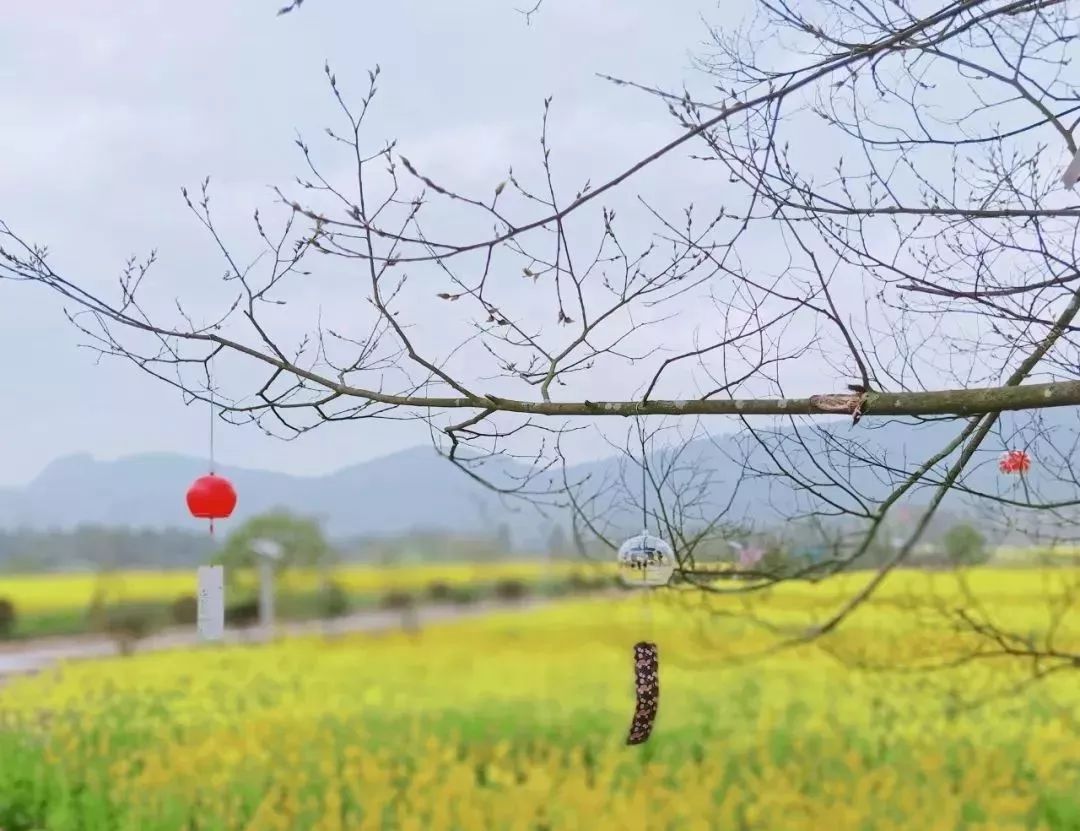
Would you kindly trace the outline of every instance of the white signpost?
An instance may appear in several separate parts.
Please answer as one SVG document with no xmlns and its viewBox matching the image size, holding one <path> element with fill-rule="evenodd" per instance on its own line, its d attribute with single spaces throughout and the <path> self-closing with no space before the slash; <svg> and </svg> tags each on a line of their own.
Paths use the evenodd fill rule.
<svg viewBox="0 0 1080 831">
<path fill-rule="evenodd" d="M 266 638 L 271 638 L 273 633 L 274 619 L 274 571 L 275 565 L 281 558 L 283 553 L 281 545 L 274 540 L 260 539 L 252 542 L 251 549 L 259 557 L 260 595 L 259 606 L 260 624 Z"/>
<path fill-rule="evenodd" d="M 206 641 L 223 641 L 225 627 L 224 576 L 223 566 L 218 566 L 200 566 L 197 570 L 197 629 L 200 639 Z"/>
</svg>

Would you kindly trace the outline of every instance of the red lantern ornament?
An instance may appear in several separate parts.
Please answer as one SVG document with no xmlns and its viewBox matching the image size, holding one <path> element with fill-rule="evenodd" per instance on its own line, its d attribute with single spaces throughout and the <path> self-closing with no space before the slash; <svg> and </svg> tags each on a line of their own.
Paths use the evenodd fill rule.
<svg viewBox="0 0 1080 831">
<path fill-rule="evenodd" d="M 1031 464 L 1031 459 L 1027 452 L 1020 450 L 1009 450 L 1003 454 L 999 461 L 999 470 L 1005 474 L 1025 474 L 1030 470 Z"/>
<path fill-rule="evenodd" d="M 187 505 L 192 516 L 199 519 L 210 519 L 210 532 L 213 533 L 213 520 L 229 518 L 237 504 L 237 494 L 232 484 L 227 478 L 213 474 L 208 474 L 197 479 L 188 490 L 186 496 Z"/>
<path fill-rule="evenodd" d="M 231 482 L 226 478 L 215 474 L 215 443 L 214 439 L 215 409 L 214 393 L 208 369 L 208 385 L 210 418 L 209 429 L 209 473 L 198 478 L 189 488 L 186 495 L 186 502 L 191 515 L 198 519 L 210 519 L 210 534 L 214 535 L 214 520 L 228 518 L 233 512 L 237 504 L 237 494 Z"/>
</svg>

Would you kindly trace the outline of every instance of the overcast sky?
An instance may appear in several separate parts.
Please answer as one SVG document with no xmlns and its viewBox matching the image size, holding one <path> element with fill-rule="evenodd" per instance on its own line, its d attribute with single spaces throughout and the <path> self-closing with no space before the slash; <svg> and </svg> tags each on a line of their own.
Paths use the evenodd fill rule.
<svg viewBox="0 0 1080 831">
<path fill-rule="evenodd" d="M 106 286 L 128 256 L 158 249 L 166 284 L 182 295 L 189 275 L 222 268 L 180 197 L 178 189 L 212 175 L 219 212 L 244 218 L 267 197 L 266 185 L 286 182 L 298 171 L 294 130 L 317 134 L 331 113 L 321 72 L 328 59 L 344 86 L 360 93 L 369 67 L 379 63 L 383 71 L 379 127 L 429 168 L 454 173 L 459 184 L 494 183 L 509 164 L 535 155 L 542 99 L 554 95 L 563 172 L 573 179 L 599 178 L 642 156 L 674 131 L 657 102 L 596 78 L 597 72 L 676 87 L 689 71 L 689 56 L 707 36 L 702 15 L 714 24 L 737 18 L 740 9 L 690 0 L 660 4 L 646 0 L 549 0 L 530 26 L 503 0 L 361 4 L 339 0 L 310 0 L 299 13 L 276 18 L 273 1 L 56 0 L 46 12 L 23 3 L 6 8 L 0 38 L 3 127 L 0 131 L 0 201 L 5 219 L 23 235 L 50 246 L 59 265 L 75 280 Z M 96 363 L 64 318 L 56 296 L 33 285 L 0 283 L 0 354 L 5 356 L 0 408 L 4 425 L 0 485 L 25 483 L 56 457 L 83 451 L 106 459 L 149 450 L 204 454 L 207 418 L 203 407 L 184 407 L 176 391 L 119 362 Z M 228 463 L 313 474 L 428 441 L 421 424 L 368 423 L 316 432 L 290 444 L 234 428 L 219 435 L 219 457 Z"/>
</svg>

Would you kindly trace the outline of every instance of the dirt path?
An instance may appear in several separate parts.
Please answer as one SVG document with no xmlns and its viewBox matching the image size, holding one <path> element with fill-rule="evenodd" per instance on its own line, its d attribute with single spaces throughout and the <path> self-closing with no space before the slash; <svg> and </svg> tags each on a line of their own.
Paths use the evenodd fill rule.
<svg viewBox="0 0 1080 831">
<path fill-rule="evenodd" d="M 113 640 L 96 636 L 74 636 L 6 644 L 0 647 L 0 685 L 10 676 L 37 673 L 61 661 L 98 658 L 118 655 L 118 648 Z M 402 624 L 402 613 L 398 611 L 366 611 L 337 619 L 279 623 L 275 628 L 275 637 L 397 630 Z M 515 602 L 488 601 L 468 606 L 428 605 L 415 609 L 415 621 L 421 626 L 442 621 L 482 616 L 493 612 L 528 611 L 554 602 L 546 599 L 535 599 Z M 189 647 L 200 643 L 194 626 L 167 630 L 141 640 L 136 651 L 141 653 Z M 232 644 L 248 644 L 265 642 L 269 637 L 258 627 L 248 630 L 227 630 L 224 642 Z"/>
</svg>

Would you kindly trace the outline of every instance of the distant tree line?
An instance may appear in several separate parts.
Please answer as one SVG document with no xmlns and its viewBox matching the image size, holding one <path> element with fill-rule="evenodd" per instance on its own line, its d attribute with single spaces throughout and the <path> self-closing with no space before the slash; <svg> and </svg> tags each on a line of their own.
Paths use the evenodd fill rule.
<svg viewBox="0 0 1080 831">
<path fill-rule="evenodd" d="M 19 573 L 137 568 L 181 569 L 213 561 L 246 562 L 252 537 L 273 537 L 295 552 L 296 565 L 311 566 L 333 563 L 360 563 L 376 565 L 449 562 L 493 562 L 518 557 L 601 561 L 613 557 L 613 552 L 591 540 L 583 546 L 574 543 L 561 525 L 551 524 L 545 545 L 533 552 L 514 547 L 507 525 L 494 526 L 488 533 L 465 534 L 419 529 L 392 537 L 366 537 L 326 541 L 317 522 L 280 510 L 267 513 L 214 539 L 204 532 L 175 529 L 156 530 L 86 525 L 70 530 L 0 530 L 0 572 Z M 835 537 L 808 523 L 788 523 L 784 533 L 765 531 L 716 536 L 699 545 L 695 554 L 702 564 L 738 559 L 731 541 L 770 552 L 768 559 L 794 564 L 818 558 L 835 544 Z M 943 511 L 925 536 L 925 542 L 911 559 L 911 565 L 973 564 L 987 560 L 989 548 L 1001 541 L 986 539 L 981 531 Z M 895 553 L 891 529 L 867 553 L 862 566 L 874 567 Z"/>
<path fill-rule="evenodd" d="M 69 530 L 0 530 L 0 572 L 21 573 L 136 568 L 192 568 L 215 559 L 226 546 L 245 550 L 250 535 L 278 537 L 282 520 L 292 528 L 300 518 L 293 517 L 286 511 L 275 511 L 260 517 L 255 525 L 241 526 L 212 538 L 206 532 L 177 529 L 156 530 L 85 525 Z M 553 527 L 545 550 L 531 553 L 514 549 L 508 526 L 493 527 L 489 533 L 459 534 L 420 529 L 392 537 L 367 537 L 325 542 L 314 520 L 300 528 L 302 538 L 295 547 L 305 553 L 298 559 L 375 564 L 442 562 L 493 562 L 513 557 L 550 556 L 561 559 L 575 555 L 561 528 Z M 295 536 L 295 529 L 285 536 Z"/>
<path fill-rule="evenodd" d="M 175 568 L 193 567 L 208 560 L 217 544 L 207 535 L 178 529 L 152 530 L 86 525 L 70 530 L 47 530 L 20 529 L 13 531 L 0 531 L 0 570 L 11 572 L 67 571 L 142 567 Z"/>
</svg>

